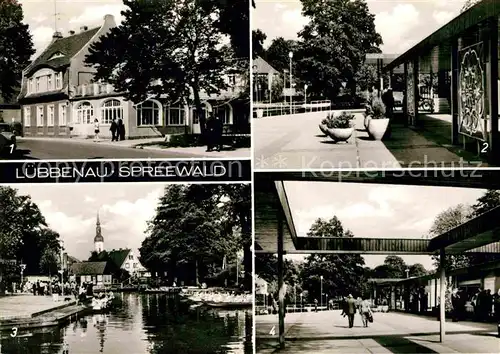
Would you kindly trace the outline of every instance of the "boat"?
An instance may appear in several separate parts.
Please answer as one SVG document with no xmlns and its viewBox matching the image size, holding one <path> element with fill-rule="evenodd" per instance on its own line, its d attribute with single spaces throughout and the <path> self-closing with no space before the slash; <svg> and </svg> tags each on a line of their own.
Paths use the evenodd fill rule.
<svg viewBox="0 0 500 354">
<path fill-rule="evenodd" d="M 252 307 L 252 303 L 251 301 L 237 302 L 212 302 L 208 301 L 203 303 L 205 304 L 205 305 L 210 307 L 217 308 L 233 308 L 231 309 L 240 308 L 245 308 Z"/>
</svg>

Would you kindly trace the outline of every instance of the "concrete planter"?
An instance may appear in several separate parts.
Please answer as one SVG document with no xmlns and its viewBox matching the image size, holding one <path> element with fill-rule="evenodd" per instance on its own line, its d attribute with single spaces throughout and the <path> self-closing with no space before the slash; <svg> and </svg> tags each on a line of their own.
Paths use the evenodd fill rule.
<svg viewBox="0 0 500 354">
<path fill-rule="evenodd" d="M 371 116 L 367 115 L 366 117 L 365 115 L 364 122 L 364 126 L 366 130 L 368 130 L 368 126 L 371 119 Z"/>
<path fill-rule="evenodd" d="M 322 124 L 319 124 L 319 128 L 324 135 L 328 135 L 328 131 L 326 125 Z"/>
<path fill-rule="evenodd" d="M 328 135 L 336 142 L 343 141 L 347 141 L 352 135 L 354 131 L 354 128 L 350 127 L 352 128 L 328 128 Z"/>
<path fill-rule="evenodd" d="M 385 119 L 370 119 L 368 125 L 368 129 L 367 129 L 370 136 L 375 140 L 382 140 L 383 137 L 387 129 L 389 124 L 389 119 L 387 118 L 383 118 Z"/>
<path fill-rule="evenodd" d="M 263 118 L 263 111 L 262 109 L 258 109 L 256 112 L 257 116 L 257 118 Z"/>
</svg>

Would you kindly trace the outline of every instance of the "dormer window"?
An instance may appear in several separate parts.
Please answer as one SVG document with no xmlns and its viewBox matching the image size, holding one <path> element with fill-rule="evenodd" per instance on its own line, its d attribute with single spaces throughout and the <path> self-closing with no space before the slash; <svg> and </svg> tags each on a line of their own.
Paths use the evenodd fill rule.
<svg viewBox="0 0 500 354">
<path fill-rule="evenodd" d="M 59 58 L 64 57 L 64 54 L 60 52 L 57 52 L 53 54 L 48 60 L 51 60 Z"/>
</svg>

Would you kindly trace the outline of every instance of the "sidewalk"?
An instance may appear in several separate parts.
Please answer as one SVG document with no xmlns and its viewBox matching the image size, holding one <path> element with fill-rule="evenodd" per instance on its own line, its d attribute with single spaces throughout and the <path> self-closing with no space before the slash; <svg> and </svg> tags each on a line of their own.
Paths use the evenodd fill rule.
<svg viewBox="0 0 500 354">
<path fill-rule="evenodd" d="M 356 315 L 353 328 L 348 328 L 347 319 L 342 317 L 339 311 L 323 311 L 325 312 L 291 313 L 286 314 L 285 323 L 286 352 L 297 352 L 302 351 L 320 353 L 458 353 L 497 353 L 500 348 L 500 341 L 496 336 L 496 324 L 490 324 L 467 322 L 446 322 L 446 334 L 444 343 L 439 343 L 439 322 L 434 319 L 412 315 L 397 313 L 374 313 L 374 322 L 370 324 L 368 328 L 363 328 L 360 316 Z M 278 322 L 276 315 L 256 316 L 257 353 L 272 353 L 276 351 Z"/>
<path fill-rule="evenodd" d="M 254 131 L 255 167 L 259 169 L 297 169 L 372 168 L 428 167 L 459 167 L 466 166 L 477 167 L 481 162 L 474 156 L 461 156 L 445 146 L 416 131 L 399 124 L 393 124 L 391 138 L 383 141 L 375 141 L 370 139 L 364 127 L 364 118 L 362 113 L 355 114 L 354 125 L 355 131 L 347 142 L 334 143 L 332 139 L 322 134 L 318 125 L 328 112 L 315 112 L 308 115 L 294 116 L 268 117 L 254 120 Z"/>
<path fill-rule="evenodd" d="M 38 137 L 30 137 L 21 137 L 17 140 L 22 143 L 23 140 L 50 141 L 56 141 L 68 143 L 79 144 L 105 146 L 127 149 L 128 148 L 161 151 L 165 152 L 166 154 L 171 152 L 189 155 L 201 155 L 207 158 L 241 158 L 245 159 L 251 156 L 250 148 L 243 148 L 232 150 L 225 150 L 218 152 L 206 152 L 206 146 L 186 147 L 165 147 L 160 145 L 165 142 L 164 138 L 132 139 L 112 142 L 111 140 L 100 140 L 94 143 L 93 139 L 78 138 Z"/>
</svg>

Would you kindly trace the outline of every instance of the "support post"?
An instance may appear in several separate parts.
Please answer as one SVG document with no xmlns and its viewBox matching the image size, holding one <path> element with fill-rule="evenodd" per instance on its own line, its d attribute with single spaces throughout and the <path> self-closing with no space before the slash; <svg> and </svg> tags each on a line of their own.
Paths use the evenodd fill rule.
<svg viewBox="0 0 500 354">
<path fill-rule="evenodd" d="M 446 296 L 446 283 L 445 264 L 446 260 L 445 259 L 445 250 L 440 248 L 440 308 L 439 306 L 440 312 L 439 316 L 440 320 L 440 342 L 443 343 L 445 338 L 445 324 Z"/>
<path fill-rule="evenodd" d="M 489 108 L 491 124 L 491 130 L 489 138 L 489 151 L 490 159 L 494 164 L 498 164 L 500 160 L 499 151 L 498 113 L 498 80 L 499 76 L 498 67 L 498 17 L 494 17 L 490 20 L 489 43 L 489 53 L 490 73 L 488 85 L 489 87 Z"/>
<path fill-rule="evenodd" d="M 277 247 L 278 255 L 278 304 L 279 330 L 279 345 L 282 350 L 285 346 L 285 328 L 284 319 L 285 315 L 284 290 L 283 257 L 284 249 L 283 232 L 284 226 L 283 221 L 283 217 L 279 212 L 278 217 L 278 237 L 277 241 L 278 243 Z"/>
<path fill-rule="evenodd" d="M 459 107 L 458 103 L 459 73 L 459 66 L 458 45 L 458 41 L 455 39 L 453 42 L 451 52 L 451 107 L 452 119 L 451 136 L 451 140 L 453 145 L 459 145 Z"/>
<path fill-rule="evenodd" d="M 403 114 L 404 118 L 403 121 L 405 126 L 409 125 L 408 124 L 408 63 L 404 61 L 404 86 L 403 107 Z"/>
<path fill-rule="evenodd" d="M 414 59 L 413 66 L 413 78 L 414 100 L 414 120 L 412 124 L 415 128 L 418 124 L 419 104 L 420 99 L 419 84 L 419 57 L 418 57 Z"/>
</svg>

